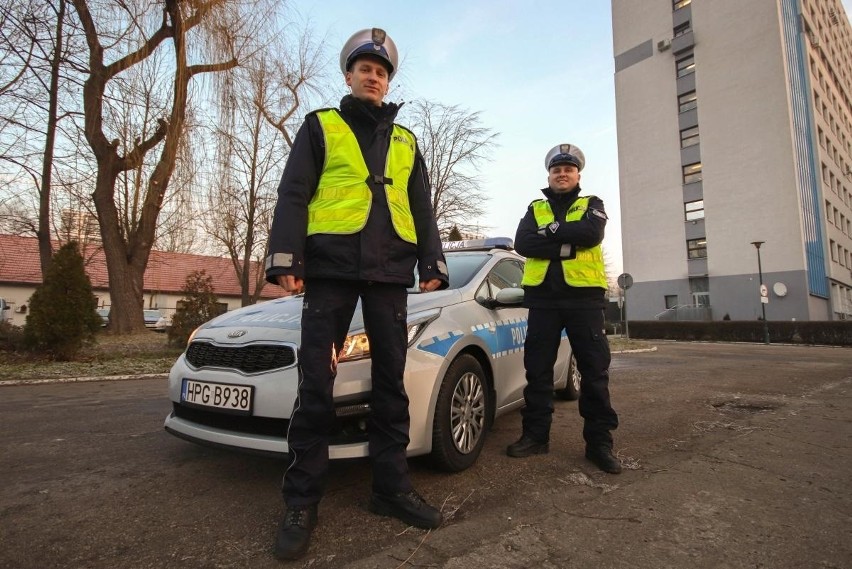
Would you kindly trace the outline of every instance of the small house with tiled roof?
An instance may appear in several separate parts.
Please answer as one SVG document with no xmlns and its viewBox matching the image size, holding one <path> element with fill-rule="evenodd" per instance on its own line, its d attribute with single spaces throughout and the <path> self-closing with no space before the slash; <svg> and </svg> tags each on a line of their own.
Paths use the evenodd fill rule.
<svg viewBox="0 0 852 569">
<path fill-rule="evenodd" d="M 212 277 L 213 289 L 219 300 L 230 310 L 241 306 L 241 290 L 231 260 L 226 258 L 159 251 L 151 251 L 144 278 L 144 308 L 158 309 L 165 315 L 172 315 L 179 300 L 183 298 L 183 289 L 188 275 L 194 271 L 203 270 Z M 10 307 L 4 316 L 18 326 L 24 324 L 30 297 L 42 281 L 37 238 L 0 234 L 0 295 Z M 100 308 L 110 307 L 109 282 L 104 253 L 99 243 L 86 246 L 83 252 L 85 266 Z M 287 294 L 282 288 L 270 285 L 263 288 L 260 301 L 270 300 Z M 253 270 L 260 270 L 259 266 L 255 265 Z"/>
</svg>

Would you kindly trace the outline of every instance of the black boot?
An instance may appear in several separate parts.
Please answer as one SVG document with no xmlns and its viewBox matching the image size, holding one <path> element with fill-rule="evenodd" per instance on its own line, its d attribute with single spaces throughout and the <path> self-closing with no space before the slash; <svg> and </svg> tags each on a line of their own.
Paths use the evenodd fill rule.
<svg viewBox="0 0 852 569">
<path fill-rule="evenodd" d="M 549 442 L 539 442 L 524 433 L 519 440 L 511 444 L 507 447 L 506 454 L 511 457 L 518 458 L 523 458 L 539 454 L 547 454 L 549 451 Z"/>
<path fill-rule="evenodd" d="M 441 512 L 427 503 L 417 492 L 413 491 L 391 495 L 378 494 L 374 492 L 371 498 L 369 510 L 374 513 L 399 519 L 407 524 L 424 529 L 435 529 L 439 527 L 443 520 Z"/>
<path fill-rule="evenodd" d="M 296 506 L 288 507 L 277 531 L 274 547 L 274 556 L 279 559 L 286 560 L 297 560 L 307 552 L 311 534 L 317 523 L 317 504 L 305 506 Z"/>
<path fill-rule="evenodd" d="M 606 446 L 586 446 L 585 457 L 595 464 L 600 470 L 614 474 L 618 474 L 622 472 L 622 467 L 619 460 L 614 456 L 610 447 Z"/>
</svg>

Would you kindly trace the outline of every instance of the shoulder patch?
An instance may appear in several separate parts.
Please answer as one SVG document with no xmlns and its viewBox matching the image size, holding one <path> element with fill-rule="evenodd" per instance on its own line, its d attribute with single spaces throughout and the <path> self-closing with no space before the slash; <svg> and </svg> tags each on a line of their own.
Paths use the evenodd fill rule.
<svg viewBox="0 0 852 569">
<path fill-rule="evenodd" d="M 608 219 L 607 215 L 603 212 L 595 209 L 589 208 L 588 211 L 593 215 L 605 220 L 609 220 Z"/>
</svg>

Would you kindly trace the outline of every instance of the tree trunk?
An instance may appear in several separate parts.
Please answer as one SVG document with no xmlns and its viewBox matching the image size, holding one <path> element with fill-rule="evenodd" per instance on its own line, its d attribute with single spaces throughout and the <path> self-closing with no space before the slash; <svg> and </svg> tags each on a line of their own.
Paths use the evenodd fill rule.
<svg viewBox="0 0 852 569">
<path fill-rule="evenodd" d="M 50 202 L 52 186 L 52 176 L 57 122 L 60 68 L 62 63 L 63 37 L 63 30 L 66 8 L 66 0 L 59 0 L 59 9 L 57 14 L 56 37 L 53 55 L 50 62 L 51 70 L 48 105 L 48 113 L 42 167 L 41 185 L 39 193 L 39 210 L 37 234 L 41 271 L 44 276 L 52 259 L 52 249 L 50 219 Z"/>
<path fill-rule="evenodd" d="M 118 215 L 113 196 L 115 186 L 119 171 L 115 166 L 115 160 L 109 160 L 99 165 L 95 189 L 93 196 L 98 217 L 106 261 L 111 302 L 110 317 L 110 331 L 118 335 L 146 330 L 142 316 L 144 272 L 147 261 L 147 251 L 140 253 L 134 245 L 125 241 L 120 232 L 117 221 Z M 107 220 L 114 220 L 110 224 Z"/>
</svg>

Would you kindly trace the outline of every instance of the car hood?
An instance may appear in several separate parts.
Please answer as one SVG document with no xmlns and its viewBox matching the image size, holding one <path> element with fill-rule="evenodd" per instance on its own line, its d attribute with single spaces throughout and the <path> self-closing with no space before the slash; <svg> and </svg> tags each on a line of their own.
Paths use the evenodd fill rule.
<svg viewBox="0 0 852 569">
<path fill-rule="evenodd" d="M 296 295 L 233 310 L 217 317 L 201 326 L 199 330 L 200 335 L 217 334 L 225 329 L 238 328 L 254 332 L 256 328 L 269 328 L 280 330 L 282 336 L 298 339 L 300 333 L 303 299 L 303 295 Z M 420 313 L 460 302 L 461 296 L 458 290 L 444 290 L 427 293 L 412 293 L 408 295 L 408 320 L 416 319 Z M 364 330 L 363 318 L 359 301 L 350 326 L 352 332 Z M 296 333 L 295 337 L 290 333 Z"/>
</svg>

